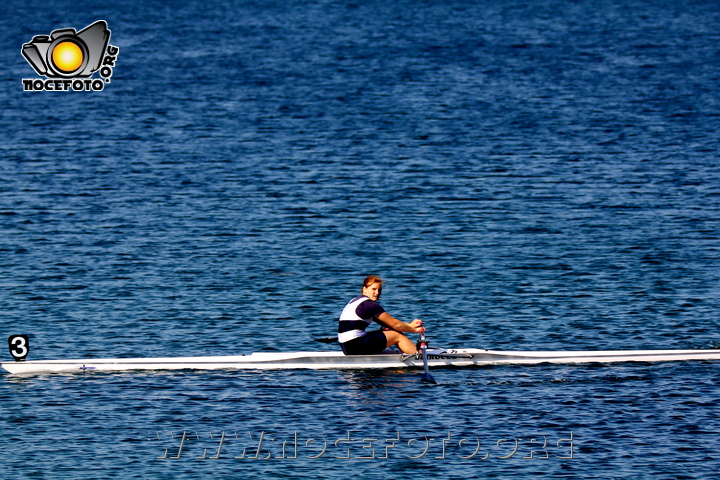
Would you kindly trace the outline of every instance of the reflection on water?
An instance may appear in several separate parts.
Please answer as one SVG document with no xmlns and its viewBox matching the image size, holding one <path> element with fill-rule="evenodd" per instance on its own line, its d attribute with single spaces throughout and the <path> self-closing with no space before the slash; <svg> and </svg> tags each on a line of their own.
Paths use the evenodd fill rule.
<svg viewBox="0 0 720 480">
<path fill-rule="evenodd" d="M 343 370 L 339 372 L 338 377 L 349 387 L 343 392 L 352 392 L 356 394 L 360 394 L 366 392 L 375 394 L 389 390 L 397 391 L 422 385 L 419 378 L 422 371 L 413 369 L 367 369 L 365 370 Z"/>
</svg>

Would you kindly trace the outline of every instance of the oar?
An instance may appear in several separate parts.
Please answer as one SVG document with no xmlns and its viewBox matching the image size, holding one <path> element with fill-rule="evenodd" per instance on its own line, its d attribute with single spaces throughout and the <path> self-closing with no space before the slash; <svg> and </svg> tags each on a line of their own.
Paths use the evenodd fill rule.
<svg viewBox="0 0 720 480">
<path fill-rule="evenodd" d="M 437 384 L 436 380 L 432 376 L 429 372 L 428 362 L 427 357 L 427 343 L 425 336 L 425 328 L 423 327 L 420 332 L 419 337 L 419 343 L 422 354 L 424 369 L 424 373 L 421 377 L 421 381 L 428 383 Z"/>
<path fill-rule="evenodd" d="M 313 338 L 313 340 L 322 343 L 330 344 L 338 341 L 338 336 L 333 336 L 335 337 L 327 337 Z"/>
</svg>

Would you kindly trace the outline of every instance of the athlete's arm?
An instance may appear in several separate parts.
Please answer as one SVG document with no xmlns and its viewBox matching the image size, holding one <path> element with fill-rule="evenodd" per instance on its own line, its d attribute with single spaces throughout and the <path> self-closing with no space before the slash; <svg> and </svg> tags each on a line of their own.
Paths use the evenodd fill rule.
<svg viewBox="0 0 720 480">
<path fill-rule="evenodd" d="M 421 330 L 422 320 L 416 319 L 409 323 L 405 323 L 393 317 L 387 312 L 384 312 L 377 316 L 378 320 L 388 327 L 392 329 L 400 332 L 413 333 L 419 333 Z"/>
</svg>

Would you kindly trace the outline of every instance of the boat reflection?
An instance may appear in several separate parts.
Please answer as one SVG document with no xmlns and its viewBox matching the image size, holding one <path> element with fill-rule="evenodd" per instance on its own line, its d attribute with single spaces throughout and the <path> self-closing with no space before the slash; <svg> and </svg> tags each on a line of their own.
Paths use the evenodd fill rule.
<svg viewBox="0 0 720 480">
<path fill-rule="evenodd" d="M 371 390 L 392 390 L 397 392 L 399 388 L 414 387 L 420 383 L 418 371 L 405 369 L 368 369 L 366 370 L 343 370 L 339 371 L 339 380 L 343 381 L 351 388 L 358 391 Z"/>
</svg>

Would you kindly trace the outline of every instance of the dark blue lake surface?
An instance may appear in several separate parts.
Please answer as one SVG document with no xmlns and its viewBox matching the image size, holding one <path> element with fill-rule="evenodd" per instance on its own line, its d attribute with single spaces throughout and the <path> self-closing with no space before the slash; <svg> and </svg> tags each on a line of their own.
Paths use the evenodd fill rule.
<svg viewBox="0 0 720 480">
<path fill-rule="evenodd" d="M 0 7 L 0 99 L 0 335 L 31 334 L 31 359 L 53 358 L 216 355 L 338 348 L 311 340 L 335 333 L 337 316 L 368 273 L 387 279 L 382 305 L 397 318 L 425 320 L 432 346 L 528 350 L 720 348 L 720 96 L 720 4 L 712 1 L 230 1 L 6 2 Z M 653 364 L 506 366 L 435 371 L 436 386 L 420 384 L 416 371 L 145 372 L 0 377 L 0 468 L 9 479 L 359 478 L 715 478 L 720 467 L 720 365 L 708 361 Z M 23 43 L 59 28 L 83 28 L 98 20 L 106 20 L 119 51 L 111 80 L 101 92 L 23 92 L 23 78 L 39 78 L 20 53 Z M 180 459 L 176 457 L 183 433 L 187 436 Z"/>
</svg>

